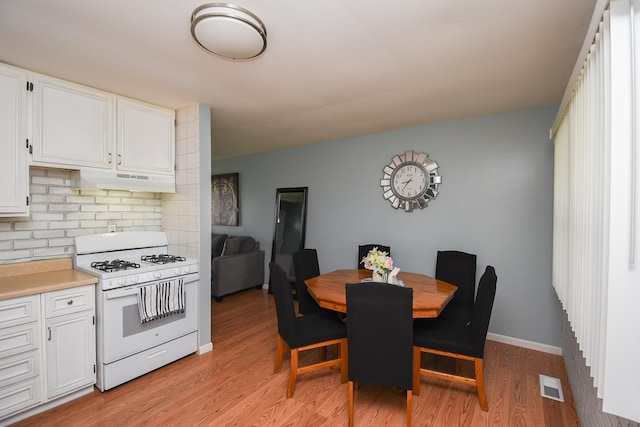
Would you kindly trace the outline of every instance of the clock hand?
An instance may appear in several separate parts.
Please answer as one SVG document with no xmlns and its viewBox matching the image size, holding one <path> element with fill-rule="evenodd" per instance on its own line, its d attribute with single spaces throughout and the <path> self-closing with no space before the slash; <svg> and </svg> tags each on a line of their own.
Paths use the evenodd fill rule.
<svg viewBox="0 0 640 427">
<path fill-rule="evenodd" d="M 408 180 L 403 183 L 404 185 L 402 189 L 403 190 L 405 189 L 409 182 L 410 183 L 412 180 L 412 178 Z"/>
</svg>

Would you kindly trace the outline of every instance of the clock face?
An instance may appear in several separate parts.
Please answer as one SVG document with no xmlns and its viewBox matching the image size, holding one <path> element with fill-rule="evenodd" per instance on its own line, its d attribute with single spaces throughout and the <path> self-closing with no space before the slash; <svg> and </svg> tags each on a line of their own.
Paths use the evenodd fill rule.
<svg viewBox="0 0 640 427">
<path fill-rule="evenodd" d="M 414 164 L 405 164 L 394 172 L 391 182 L 393 190 L 399 196 L 405 198 L 412 198 L 421 194 L 425 189 L 427 185 L 427 177 L 425 169 L 422 165 Z"/>
<path fill-rule="evenodd" d="M 441 177 L 438 173 L 438 164 L 425 153 L 416 153 L 408 151 L 401 155 L 397 155 L 392 158 L 391 162 L 383 168 L 383 177 L 380 182 L 383 192 L 384 199 L 388 200 L 395 209 L 401 208 L 406 212 L 412 212 L 415 208 L 424 209 L 430 201 L 436 198 L 438 194 L 438 187 L 441 182 Z"/>
</svg>

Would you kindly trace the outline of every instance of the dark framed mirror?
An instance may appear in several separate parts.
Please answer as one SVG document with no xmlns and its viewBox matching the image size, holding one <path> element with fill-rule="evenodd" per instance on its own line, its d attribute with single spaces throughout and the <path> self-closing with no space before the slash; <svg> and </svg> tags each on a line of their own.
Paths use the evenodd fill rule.
<svg viewBox="0 0 640 427">
<path fill-rule="evenodd" d="M 305 242 L 308 187 L 297 187 L 295 188 L 278 188 L 276 191 L 276 197 L 274 223 L 274 230 L 272 248 L 271 262 L 275 262 L 279 264 L 287 274 L 290 282 L 295 283 L 292 254 L 304 248 Z"/>
</svg>

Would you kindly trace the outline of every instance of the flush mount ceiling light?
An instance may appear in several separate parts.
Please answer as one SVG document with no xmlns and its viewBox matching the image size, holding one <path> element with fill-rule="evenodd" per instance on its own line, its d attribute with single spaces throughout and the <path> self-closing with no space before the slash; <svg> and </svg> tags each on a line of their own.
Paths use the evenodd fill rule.
<svg viewBox="0 0 640 427">
<path fill-rule="evenodd" d="M 193 11 L 191 21 L 191 32 L 195 41 L 205 49 L 217 55 L 232 59 L 250 59 L 258 56 L 266 49 L 267 41 L 267 33 L 263 22 L 253 13 L 241 7 L 225 3 L 211 3 L 200 6 Z"/>
</svg>

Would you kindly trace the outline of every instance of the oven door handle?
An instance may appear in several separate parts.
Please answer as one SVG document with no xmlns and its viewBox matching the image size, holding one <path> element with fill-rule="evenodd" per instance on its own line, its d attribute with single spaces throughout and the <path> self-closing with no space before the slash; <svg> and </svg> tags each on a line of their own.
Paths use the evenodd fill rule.
<svg viewBox="0 0 640 427">
<path fill-rule="evenodd" d="M 131 286 L 126 288 L 119 288 L 108 290 L 104 292 L 106 300 L 110 300 L 113 299 L 120 298 L 132 295 L 137 295 L 141 287 L 148 286 L 156 282 L 135 286 Z M 195 281 L 199 280 L 199 273 L 192 273 L 179 278 L 184 280 L 184 284 L 186 285 Z"/>
<path fill-rule="evenodd" d="M 140 287 L 131 287 L 129 288 L 123 288 L 119 289 L 111 290 L 104 292 L 106 300 L 110 300 L 113 299 L 120 298 L 132 295 L 137 295 L 139 291 Z"/>
<path fill-rule="evenodd" d="M 151 285 L 159 282 L 150 282 L 152 283 L 143 284 L 135 286 L 130 286 L 126 288 L 121 288 L 111 289 L 105 292 L 105 299 L 113 299 L 125 297 L 131 295 L 136 295 L 139 291 L 137 290 L 143 287 Z M 178 277 L 178 278 L 184 280 L 185 285 L 196 281 L 200 279 L 200 274 L 196 273 L 193 273 Z"/>
</svg>

